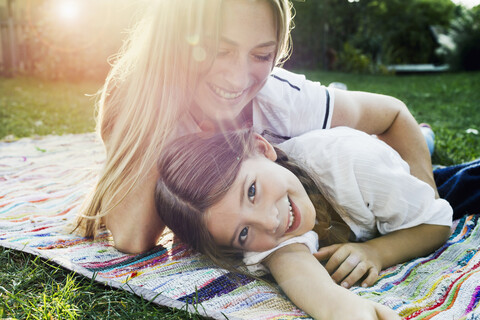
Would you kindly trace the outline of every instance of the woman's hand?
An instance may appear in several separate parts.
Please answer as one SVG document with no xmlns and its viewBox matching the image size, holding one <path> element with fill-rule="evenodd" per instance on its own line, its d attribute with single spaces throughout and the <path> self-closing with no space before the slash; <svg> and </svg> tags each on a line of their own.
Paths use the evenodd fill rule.
<svg viewBox="0 0 480 320">
<path fill-rule="evenodd" d="M 321 248 L 314 256 L 319 260 L 328 260 L 325 267 L 335 282 L 346 288 L 350 287 L 363 278 L 362 285 L 364 287 L 374 284 L 377 279 L 382 266 L 380 259 L 376 251 L 365 243 L 347 243 L 345 244 L 337 244 Z"/>
</svg>

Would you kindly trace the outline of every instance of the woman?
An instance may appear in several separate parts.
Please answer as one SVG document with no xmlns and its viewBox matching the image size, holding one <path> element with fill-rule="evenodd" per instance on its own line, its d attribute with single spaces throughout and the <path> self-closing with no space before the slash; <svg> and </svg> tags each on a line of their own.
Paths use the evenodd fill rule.
<svg viewBox="0 0 480 320">
<path fill-rule="evenodd" d="M 268 132 L 271 137 L 293 137 L 314 129 L 326 129 L 340 125 L 355 128 L 377 136 L 390 145 L 410 164 L 412 174 L 425 181 L 435 189 L 428 150 L 417 123 L 404 104 L 395 98 L 374 94 L 328 89 L 299 75 L 277 68 L 288 56 L 290 48 L 291 6 L 289 0 L 157 0 L 155 9 L 148 8 L 147 14 L 132 32 L 106 80 L 98 105 L 98 130 L 104 142 L 107 156 L 105 165 L 98 181 L 82 210 L 78 225 L 85 236 L 94 237 L 100 225 L 104 224 L 111 231 L 116 248 L 124 252 L 139 253 L 155 246 L 164 226 L 155 211 L 153 191 L 158 175 L 155 166 L 157 158 L 167 141 L 184 134 L 201 131 L 212 131 L 251 126 L 259 133 Z"/>
</svg>

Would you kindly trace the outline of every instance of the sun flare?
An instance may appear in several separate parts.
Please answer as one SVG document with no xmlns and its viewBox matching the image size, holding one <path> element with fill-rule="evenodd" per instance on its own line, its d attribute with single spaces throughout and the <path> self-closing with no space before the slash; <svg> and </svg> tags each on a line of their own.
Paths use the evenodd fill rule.
<svg viewBox="0 0 480 320">
<path fill-rule="evenodd" d="M 78 0 L 77 1 L 73 0 L 63 0 L 58 2 L 58 6 L 57 11 L 60 17 L 65 20 L 74 20 L 78 17 L 79 13 L 79 9 Z"/>
</svg>

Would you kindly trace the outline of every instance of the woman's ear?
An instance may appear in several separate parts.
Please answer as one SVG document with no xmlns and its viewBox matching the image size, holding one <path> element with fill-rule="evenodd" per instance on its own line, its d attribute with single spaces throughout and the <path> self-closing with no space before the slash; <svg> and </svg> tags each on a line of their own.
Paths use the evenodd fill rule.
<svg viewBox="0 0 480 320">
<path fill-rule="evenodd" d="M 273 161 L 277 160 L 277 155 L 275 150 L 273 146 L 263 137 L 260 135 L 256 133 L 254 133 L 255 144 L 257 152 L 264 155 L 267 158 Z"/>
</svg>

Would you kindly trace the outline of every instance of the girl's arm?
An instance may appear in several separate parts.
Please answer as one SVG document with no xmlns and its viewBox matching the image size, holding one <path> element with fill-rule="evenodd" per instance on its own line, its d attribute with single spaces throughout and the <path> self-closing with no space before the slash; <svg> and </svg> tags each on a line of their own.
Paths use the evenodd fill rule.
<svg viewBox="0 0 480 320">
<path fill-rule="evenodd" d="M 359 136 L 356 140 L 352 136 L 353 144 L 337 144 L 337 152 L 334 159 L 345 159 L 342 164 L 346 171 L 334 171 L 333 176 L 337 175 L 334 198 L 343 206 L 348 214 L 344 214 L 345 218 L 355 221 L 352 225 L 358 227 L 357 236 L 362 240 L 369 240 L 363 243 L 351 243 L 323 248 L 315 255 L 320 260 L 329 259 L 326 268 L 331 274 L 334 280 L 346 287 L 350 287 L 360 280 L 364 286 L 374 284 L 380 270 L 416 257 L 425 256 L 439 247 L 449 238 L 452 215 L 452 207 L 444 200 L 435 198 L 434 190 L 427 184 L 409 174 L 408 168 L 403 161 L 384 144 L 372 138 Z M 382 235 L 373 239 L 376 231 Z"/>
<path fill-rule="evenodd" d="M 383 95 L 361 92 L 338 90 L 335 90 L 335 103 L 331 126 L 347 126 L 372 134 L 376 135 L 396 150 L 409 165 L 411 169 L 411 174 L 424 181 L 432 186 L 438 198 L 438 194 L 434 180 L 432 171 L 431 158 L 424 138 L 416 121 L 403 102 L 395 98 Z"/>
<path fill-rule="evenodd" d="M 348 290 L 339 286 L 333 282 L 328 273 L 303 244 L 292 244 L 279 249 L 266 258 L 263 263 L 267 266 L 282 289 L 293 302 L 300 308 L 316 319 L 340 320 L 357 319 L 368 320 L 372 319 L 383 320 L 399 320 L 400 318 L 394 311 L 380 304 L 361 298 Z"/>
<path fill-rule="evenodd" d="M 325 268 L 332 275 L 332 279 L 344 287 L 348 288 L 355 284 L 357 281 L 362 280 L 362 286 L 370 286 L 376 281 L 378 274 L 381 270 L 396 264 L 404 262 L 416 257 L 424 256 L 430 253 L 442 245 L 448 238 L 450 234 L 450 227 L 437 225 L 422 224 L 418 226 L 406 229 L 399 230 L 371 240 L 361 243 L 355 243 L 339 244 L 321 248 L 318 252 L 314 254 L 317 259 L 322 260 L 328 260 Z"/>
</svg>

